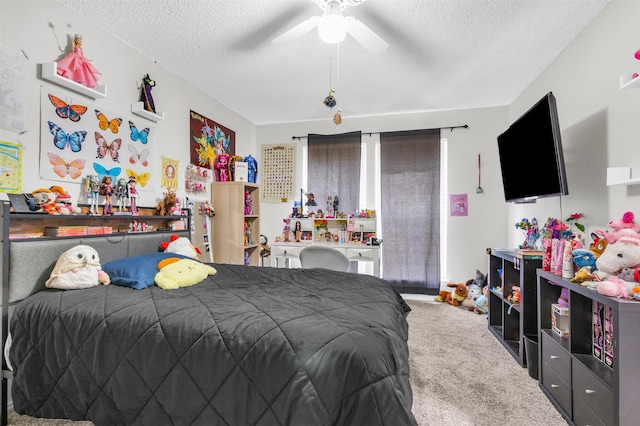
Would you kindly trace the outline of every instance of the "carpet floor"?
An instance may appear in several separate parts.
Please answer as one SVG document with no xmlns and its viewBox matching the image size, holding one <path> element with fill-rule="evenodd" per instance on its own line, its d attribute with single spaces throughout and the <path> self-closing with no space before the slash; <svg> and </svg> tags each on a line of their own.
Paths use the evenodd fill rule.
<svg viewBox="0 0 640 426">
<path fill-rule="evenodd" d="M 567 423 L 538 387 L 538 382 L 530 377 L 527 369 L 521 368 L 488 330 L 486 315 L 480 315 L 439 302 L 406 299 L 413 311 L 408 315 L 411 380 L 413 392 L 413 412 L 420 426 L 485 426 L 530 425 L 561 426 Z M 67 425 L 80 426 L 91 425 L 91 422 L 73 422 L 66 420 L 37 419 L 9 412 L 9 424 L 24 426 L 60 426 Z"/>
</svg>

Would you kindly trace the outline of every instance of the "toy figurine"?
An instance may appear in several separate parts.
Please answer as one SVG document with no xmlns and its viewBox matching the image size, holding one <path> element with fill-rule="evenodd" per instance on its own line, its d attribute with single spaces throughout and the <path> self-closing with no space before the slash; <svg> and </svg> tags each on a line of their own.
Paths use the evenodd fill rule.
<svg viewBox="0 0 640 426">
<path fill-rule="evenodd" d="M 229 181 L 229 174 L 228 167 L 229 155 L 223 152 L 223 153 L 217 155 L 214 162 L 214 169 L 216 181 L 221 182 L 225 182 Z"/>
<path fill-rule="evenodd" d="M 112 184 L 112 180 L 110 176 L 104 176 L 102 180 L 100 185 L 99 194 L 105 197 L 105 203 L 103 209 L 103 214 L 107 215 L 111 215 L 113 213 L 112 206 L 112 197 L 113 191 Z"/>
<path fill-rule="evenodd" d="M 243 162 L 247 162 L 248 174 L 247 181 L 250 183 L 256 183 L 257 181 L 258 166 L 257 161 L 255 158 L 250 155 L 243 157 Z"/>
<path fill-rule="evenodd" d="M 137 187 L 137 181 L 135 176 L 130 176 L 127 184 L 129 199 L 131 214 L 135 216 L 139 215 L 138 214 L 137 207 L 138 194 Z"/>
<path fill-rule="evenodd" d="M 119 178 L 116 183 L 116 188 L 115 186 L 114 194 L 118 199 L 118 211 L 121 212 L 125 211 L 126 201 L 128 197 L 128 193 L 127 182 L 124 178 Z"/>
<path fill-rule="evenodd" d="M 86 179 L 86 187 L 87 197 L 90 201 L 89 214 L 94 215 L 98 215 L 98 202 L 100 187 L 100 182 L 97 175 L 89 175 Z"/>
<path fill-rule="evenodd" d="M 244 214 L 247 215 L 252 215 L 252 198 L 251 198 L 249 190 L 245 190 L 245 209 Z"/>
<path fill-rule="evenodd" d="M 301 223 L 300 221 L 296 221 L 295 227 L 294 230 L 295 242 L 301 242 Z"/>
<path fill-rule="evenodd" d="M 76 34 L 74 37 L 72 51 L 57 63 L 57 74 L 61 76 L 90 88 L 94 88 L 98 87 L 97 80 L 101 77 L 101 73 L 84 57 L 82 49 L 82 35 Z"/>
<path fill-rule="evenodd" d="M 156 86 L 156 82 L 149 77 L 149 74 L 147 74 L 142 78 L 142 83 L 139 101 L 143 102 L 143 108 L 147 111 L 151 112 L 156 113 L 154 102 L 151 93 L 152 88 Z"/>
<path fill-rule="evenodd" d="M 291 234 L 290 223 L 291 219 L 289 218 L 284 218 L 286 219 L 283 219 L 284 224 L 285 224 L 283 228 L 283 242 L 290 242 L 290 232 Z"/>
<path fill-rule="evenodd" d="M 347 233 L 346 238 L 346 242 L 348 242 L 348 243 L 352 242 L 353 234 L 355 231 L 355 220 L 351 215 L 350 217 L 347 226 L 346 231 Z"/>
<path fill-rule="evenodd" d="M 332 217 L 333 215 L 333 197 L 329 195 L 327 199 L 327 217 Z"/>
<path fill-rule="evenodd" d="M 334 216 L 337 217 L 338 217 L 339 213 L 338 204 L 339 206 L 339 200 L 337 195 L 336 195 L 333 200 L 333 208 Z"/>
</svg>

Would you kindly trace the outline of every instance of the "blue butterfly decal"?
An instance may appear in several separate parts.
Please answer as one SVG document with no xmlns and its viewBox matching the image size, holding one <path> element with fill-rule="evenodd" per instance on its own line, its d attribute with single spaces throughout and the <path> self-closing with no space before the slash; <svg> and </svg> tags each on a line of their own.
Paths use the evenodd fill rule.
<svg viewBox="0 0 640 426">
<path fill-rule="evenodd" d="M 136 126 L 135 126 L 133 122 L 129 121 L 129 126 L 131 130 L 131 137 L 132 141 L 136 141 L 139 140 L 142 144 L 146 144 L 148 141 L 148 135 L 150 131 L 149 127 L 142 130 L 138 130 Z"/>
<path fill-rule="evenodd" d="M 99 180 L 103 180 L 101 179 L 106 176 L 110 176 L 114 182 L 121 172 L 121 167 L 116 167 L 108 170 L 103 166 L 101 164 L 93 162 L 93 166 L 94 170 L 98 173 L 99 176 Z"/>
<path fill-rule="evenodd" d="M 62 150 L 68 145 L 72 152 L 78 152 L 82 149 L 81 145 L 84 141 L 86 137 L 87 133 L 86 131 L 77 131 L 69 134 L 64 131 L 61 127 L 52 122 L 48 121 L 50 131 L 54 137 L 54 145 L 58 148 Z"/>
</svg>

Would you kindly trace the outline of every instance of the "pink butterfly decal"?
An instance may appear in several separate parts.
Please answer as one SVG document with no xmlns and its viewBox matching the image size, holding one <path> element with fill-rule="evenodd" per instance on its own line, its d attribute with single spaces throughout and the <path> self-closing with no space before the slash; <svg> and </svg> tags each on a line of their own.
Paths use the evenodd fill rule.
<svg viewBox="0 0 640 426">
<path fill-rule="evenodd" d="M 50 162 L 53 167 L 53 170 L 59 177 L 63 178 L 67 176 L 67 175 L 73 179 L 77 179 L 81 175 L 85 165 L 86 160 L 82 159 L 76 159 L 68 162 L 58 155 L 53 153 L 47 153 Z"/>
<path fill-rule="evenodd" d="M 133 145 L 128 145 L 128 148 L 131 154 L 129 160 L 132 165 L 138 162 L 144 167 L 148 166 L 147 158 L 150 152 L 148 149 L 143 149 L 139 153 Z"/>
<path fill-rule="evenodd" d="M 120 149 L 122 141 L 121 138 L 114 139 L 111 143 L 107 143 L 106 139 L 98 132 L 95 132 L 95 139 L 98 146 L 97 151 L 97 158 L 102 159 L 108 154 L 114 162 L 119 162 L 119 154 L 118 150 Z"/>
</svg>

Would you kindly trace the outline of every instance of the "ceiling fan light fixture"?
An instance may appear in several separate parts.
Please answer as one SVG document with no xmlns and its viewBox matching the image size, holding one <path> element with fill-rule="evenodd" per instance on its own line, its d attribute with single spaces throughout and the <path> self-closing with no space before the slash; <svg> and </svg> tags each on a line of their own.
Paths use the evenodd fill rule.
<svg viewBox="0 0 640 426">
<path fill-rule="evenodd" d="M 339 2 L 328 2 L 325 12 L 318 24 L 318 31 L 320 39 L 324 42 L 330 44 L 340 43 L 346 37 L 347 29 L 347 22 L 341 13 Z"/>
</svg>

